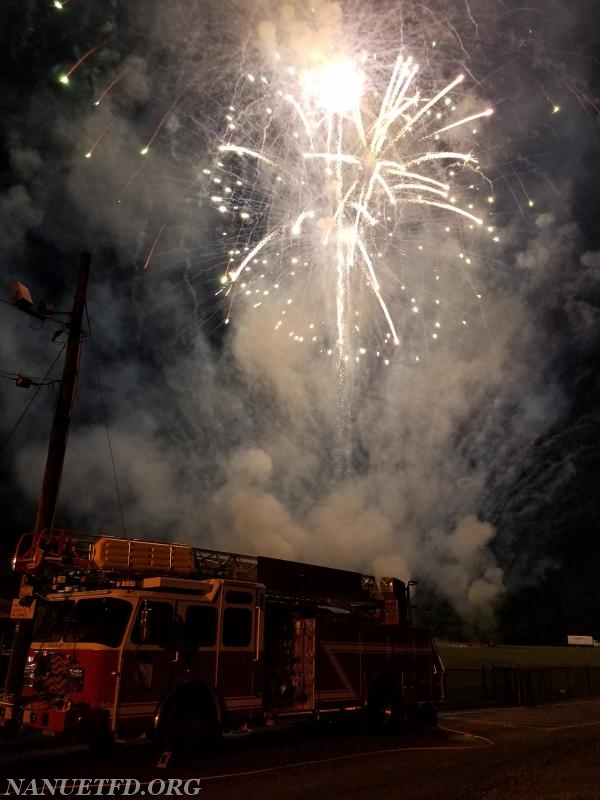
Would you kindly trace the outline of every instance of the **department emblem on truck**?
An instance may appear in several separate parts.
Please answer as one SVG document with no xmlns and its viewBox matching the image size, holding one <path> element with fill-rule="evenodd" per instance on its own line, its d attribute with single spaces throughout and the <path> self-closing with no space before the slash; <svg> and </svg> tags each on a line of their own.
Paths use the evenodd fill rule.
<svg viewBox="0 0 600 800">
<path fill-rule="evenodd" d="M 356 572 L 259 556 L 246 556 L 184 545 L 87 534 L 53 529 L 22 536 L 12 564 L 23 576 L 22 598 L 15 605 L 28 607 L 35 598 L 36 614 L 20 693 L 0 695 L 0 722 L 46 731 L 121 738 L 146 735 L 170 751 L 199 747 L 225 732 L 292 719 L 364 711 L 373 725 L 393 724 L 412 719 L 435 723 L 438 705 L 444 701 L 444 668 L 429 630 L 412 625 L 409 586 L 394 578 L 377 579 Z"/>
</svg>

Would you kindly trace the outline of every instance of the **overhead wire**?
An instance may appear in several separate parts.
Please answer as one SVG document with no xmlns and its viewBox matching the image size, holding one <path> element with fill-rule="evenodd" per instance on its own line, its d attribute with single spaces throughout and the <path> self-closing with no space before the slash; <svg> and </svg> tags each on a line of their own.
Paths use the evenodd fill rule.
<svg viewBox="0 0 600 800">
<path fill-rule="evenodd" d="M 51 322 L 58 326 L 64 331 L 68 327 L 68 322 L 57 318 L 48 313 L 37 313 L 31 310 L 20 306 L 13 302 L 0 297 L 0 303 L 3 303 L 22 313 L 26 313 L 43 324 L 47 321 Z M 69 312 L 55 311 L 54 314 L 65 314 Z"/>
<path fill-rule="evenodd" d="M 86 303 L 85 312 L 89 334 L 91 347 L 99 390 L 100 399 L 101 403 L 109 451 L 112 467 L 114 481 L 123 537 L 127 538 L 124 515 L 114 457 L 111 440 L 101 378 L 98 360 L 97 358 L 92 329 L 88 308 Z"/>
<path fill-rule="evenodd" d="M 14 382 L 20 379 L 26 379 L 29 383 L 29 385 L 42 386 L 46 386 L 61 382 L 58 379 L 48 379 L 35 376 L 26 375 L 25 373 L 15 373 L 0 369 L 0 378 L 2 378 Z"/>
<path fill-rule="evenodd" d="M 65 344 L 63 344 L 60 349 L 56 357 L 52 363 L 43 379 L 37 384 L 37 388 L 29 402 L 9 432 L 0 445 L 0 454 L 2 453 L 18 427 L 25 417 L 39 394 L 42 387 L 54 381 L 48 381 L 48 378 L 63 352 L 65 348 Z"/>
</svg>

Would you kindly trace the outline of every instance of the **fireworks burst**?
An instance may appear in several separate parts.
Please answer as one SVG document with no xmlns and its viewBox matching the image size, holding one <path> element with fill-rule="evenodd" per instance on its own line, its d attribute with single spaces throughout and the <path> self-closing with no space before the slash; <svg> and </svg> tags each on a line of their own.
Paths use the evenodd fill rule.
<svg viewBox="0 0 600 800">
<path fill-rule="evenodd" d="M 440 2 L 399 8 L 393 3 L 318 2 L 309 8 L 273 4 L 254 10 L 234 0 L 202 8 L 183 2 L 181 16 L 165 15 L 157 38 L 152 31 L 120 41 L 99 10 L 88 27 L 82 4 L 72 4 L 72 14 L 52 14 L 68 27 L 80 18 L 83 34 L 70 58 L 71 67 L 54 75 L 70 88 L 63 103 L 90 102 L 77 149 L 85 158 L 85 180 L 113 183 L 114 201 L 136 226 L 132 259 L 142 272 L 152 260 L 151 274 L 184 264 L 194 285 L 194 304 L 204 308 L 193 324 L 216 328 L 222 321 L 221 311 L 245 328 L 244 306 L 260 307 L 264 322 L 296 342 L 313 342 L 318 350 L 352 361 L 369 352 L 385 361 L 393 354 L 411 362 L 456 342 L 471 322 L 483 321 L 481 297 L 491 267 L 499 273 L 507 264 L 491 251 L 498 236 L 489 215 L 499 186 L 498 218 L 504 226 L 515 211 L 524 222 L 539 209 L 536 193 L 544 183 L 554 187 L 554 161 L 528 146 L 526 153 L 517 135 L 530 111 L 557 121 L 567 109 L 570 93 L 585 110 L 598 109 L 580 81 L 556 71 L 533 10 L 511 15 L 482 4 L 476 16 Z M 491 96 L 494 106 L 502 104 L 502 122 L 487 136 L 490 109 L 474 96 Z M 221 281 L 217 309 L 213 297 L 216 270 Z M 555 136 L 546 118 L 541 136 Z M 495 183 L 485 177 L 492 159 Z"/>
<path fill-rule="evenodd" d="M 446 233 L 464 238 L 464 229 L 480 229 L 488 212 L 478 194 L 486 185 L 475 154 L 477 123 L 492 114 L 492 109 L 471 110 L 456 96 L 465 76 L 460 74 L 437 90 L 423 91 L 418 86 L 419 65 L 409 56 L 399 54 L 382 87 L 383 74 L 376 56 L 363 55 L 359 60 L 339 59 L 303 72 L 279 66 L 271 76 L 246 74 L 247 99 L 240 111 L 238 101 L 228 109 L 225 133 L 214 168 L 208 171 L 213 206 L 227 221 L 226 239 L 233 244 L 222 289 L 231 304 L 237 295 L 246 295 L 257 308 L 268 304 L 276 312 L 275 329 L 286 327 L 295 341 L 312 341 L 341 360 L 359 359 L 370 347 L 387 362 L 390 351 L 402 343 L 402 316 L 409 307 L 412 314 L 422 313 L 414 297 L 398 312 L 397 294 L 412 293 L 402 276 L 424 262 L 422 239 L 434 241 L 442 222 Z M 439 338 L 440 318 L 430 319 L 432 339 Z M 459 147 L 468 131 L 472 142 L 468 151 Z"/>
</svg>

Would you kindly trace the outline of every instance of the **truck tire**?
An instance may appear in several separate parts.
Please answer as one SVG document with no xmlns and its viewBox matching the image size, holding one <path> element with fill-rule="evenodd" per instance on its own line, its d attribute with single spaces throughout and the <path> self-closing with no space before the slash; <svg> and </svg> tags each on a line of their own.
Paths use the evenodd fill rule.
<svg viewBox="0 0 600 800">
<path fill-rule="evenodd" d="M 402 708 L 398 694 L 393 686 L 386 683 L 374 685 L 368 694 L 367 709 L 367 715 L 370 728 L 376 731 L 392 731 L 397 729 L 403 721 L 403 716 Z"/>
<path fill-rule="evenodd" d="M 186 757 L 199 756 L 215 747 L 220 738 L 220 729 L 214 704 L 211 700 L 201 697 L 189 697 L 185 695 L 179 698 L 174 698 L 166 714 L 165 721 L 159 732 L 159 739 L 161 747 L 178 755 Z"/>
</svg>

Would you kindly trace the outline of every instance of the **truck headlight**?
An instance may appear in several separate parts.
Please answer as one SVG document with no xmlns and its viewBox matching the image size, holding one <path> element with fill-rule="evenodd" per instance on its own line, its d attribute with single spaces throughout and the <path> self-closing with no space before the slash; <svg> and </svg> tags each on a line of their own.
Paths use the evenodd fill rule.
<svg viewBox="0 0 600 800">
<path fill-rule="evenodd" d="M 31 656 L 28 659 L 24 669 L 24 686 L 31 689 L 34 685 L 35 680 L 37 671 L 37 665 Z"/>
</svg>

